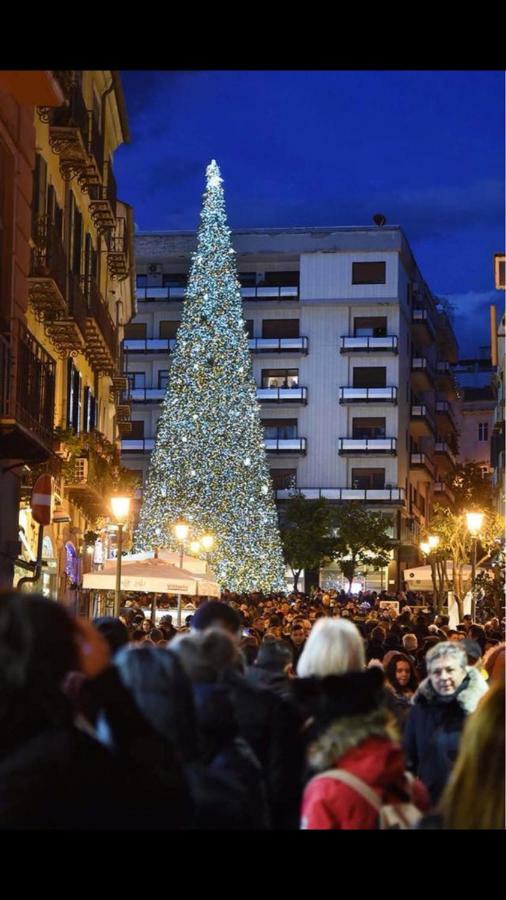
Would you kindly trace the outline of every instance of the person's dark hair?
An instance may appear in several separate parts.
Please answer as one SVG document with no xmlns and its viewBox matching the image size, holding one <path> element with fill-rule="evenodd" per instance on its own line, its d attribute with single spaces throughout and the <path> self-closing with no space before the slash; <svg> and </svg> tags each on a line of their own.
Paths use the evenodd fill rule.
<svg viewBox="0 0 506 900">
<path fill-rule="evenodd" d="M 413 663 L 404 653 L 396 653 L 390 659 L 385 669 L 385 674 L 386 678 L 395 691 L 401 690 L 396 678 L 396 667 L 398 662 L 404 662 L 409 664 L 410 670 L 410 679 L 406 687 L 411 691 L 415 691 L 418 685 L 418 681 Z"/>
<path fill-rule="evenodd" d="M 241 622 L 237 613 L 225 603 L 218 601 L 210 601 L 200 606 L 194 615 L 191 622 L 192 628 L 198 631 L 202 631 L 212 626 L 221 625 L 230 632 L 235 633 L 240 629 Z"/>
<path fill-rule="evenodd" d="M 129 633 L 127 627 L 117 618 L 110 616 L 104 616 L 93 619 L 92 623 L 99 632 L 104 636 L 108 643 L 113 656 L 121 647 L 128 643 L 129 637 Z"/>
<path fill-rule="evenodd" d="M 276 639 L 271 636 L 266 636 L 263 640 L 257 655 L 256 664 L 265 669 L 272 671 L 280 672 L 284 670 L 287 665 L 293 663 L 293 653 L 291 648 L 285 641 Z"/>
<path fill-rule="evenodd" d="M 384 628 L 380 626 L 375 626 L 371 633 L 371 639 L 380 643 L 384 642 L 386 637 Z"/>
<path fill-rule="evenodd" d="M 483 655 L 485 650 L 485 646 L 487 639 L 486 633 L 484 627 L 477 624 L 473 624 L 469 629 L 468 634 L 468 638 L 475 642 L 477 642 L 480 646 Z"/>
<path fill-rule="evenodd" d="M 178 658 L 185 672 L 192 681 L 201 682 L 212 682 L 219 681 L 226 670 L 236 664 L 238 657 L 238 653 L 231 638 L 221 628 L 210 628 L 200 632 L 192 632 L 174 638 L 170 646 L 171 650 Z"/>
<path fill-rule="evenodd" d="M 153 628 L 150 633 L 149 637 L 154 644 L 160 643 L 160 642 L 164 641 L 164 635 L 162 630 L 158 628 Z"/>
<path fill-rule="evenodd" d="M 269 626 L 272 627 L 281 627 L 283 623 L 283 621 L 282 616 L 278 615 L 279 614 L 275 614 L 270 616 L 269 621 Z"/>
<path fill-rule="evenodd" d="M 132 642 L 138 642 L 143 641 L 146 635 L 144 631 L 140 629 L 137 629 L 133 631 L 131 638 Z"/>
</svg>

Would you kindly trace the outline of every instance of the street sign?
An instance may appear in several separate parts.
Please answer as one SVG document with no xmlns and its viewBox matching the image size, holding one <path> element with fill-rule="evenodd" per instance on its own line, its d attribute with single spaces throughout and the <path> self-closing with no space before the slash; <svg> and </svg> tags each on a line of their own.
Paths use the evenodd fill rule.
<svg viewBox="0 0 506 900">
<path fill-rule="evenodd" d="M 42 526 L 50 524 L 51 520 L 52 484 L 52 477 L 48 474 L 42 474 L 37 479 L 32 489 L 31 502 L 32 516 L 34 520 Z"/>
</svg>

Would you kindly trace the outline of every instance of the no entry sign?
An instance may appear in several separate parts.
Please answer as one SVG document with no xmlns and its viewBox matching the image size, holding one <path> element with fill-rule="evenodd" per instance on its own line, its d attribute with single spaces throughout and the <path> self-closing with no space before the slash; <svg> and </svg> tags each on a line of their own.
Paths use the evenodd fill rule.
<svg viewBox="0 0 506 900">
<path fill-rule="evenodd" d="M 37 478 L 32 490 L 31 501 L 32 515 L 35 521 L 41 525 L 49 525 L 51 520 L 52 481 L 50 474 L 43 474 Z"/>
</svg>

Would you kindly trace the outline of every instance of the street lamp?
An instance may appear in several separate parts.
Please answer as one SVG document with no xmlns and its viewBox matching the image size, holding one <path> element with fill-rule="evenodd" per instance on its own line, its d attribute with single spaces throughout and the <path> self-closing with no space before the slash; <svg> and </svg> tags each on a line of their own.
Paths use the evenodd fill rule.
<svg viewBox="0 0 506 900">
<path fill-rule="evenodd" d="M 476 574 L 476 565 L 477 539 L 483 524 L 484 514 L 480 512 L 468 512 L 466 514 L 467 528 L 472 537 L 472 562 L 471 585 L 472 592 L 471 609 L 471 615 L 473 622 L 475 617 L 475 607 L 476 603 L 474 585 Z"/>
<path fill-rule="evenodd" d="M 189 545 L 191 553 L 195 555 L 199 553 L 201 546 L 200 541 L 196 540 L 194 540 Z"/>
<path fill-rule="evenodd" d="M 184 552 L 184 548 L 189 532 L 189 525 L 183 520 L 179 520 L 175 523 L 174 530 L 176 540 L 180 542 L 180 552 L 179 567 L 183 570 Z M 181 615 L 182 597 L 181 593 L 178 593 L 177 604 L 177 627 L 181 628 Z"/>
<path fill-rule="evenodd" d="M 121 568 L 122 554 L 123 528 L 127 521 L 130 508 L 130 498 L 121 496 L 113 496 L 110 501 L 113 517 L 115 518 L 118 530 L 117 555 L 115 601 L 114 608 L 115 616 L 119 617 L 121 602 Z"/>
<path fill-rule="evenodd" d="M 431 551 L 431 548 L 429 542 L 421 542 L 419 546 L 421 551 L 424 555 L 429 555 Z"/>
<path fill-rule="evenodd" d="M 429 535 L 428 539 L 428 543 L 431 550 L 432 550 L 436 549 L 439 544 L 440 540 L 439 536 L 435 535 Z"/>
<path fill-rule="evenodd" d="M 214 536 L 211 534 L 204 534 L 201 539 L 201 542 L 206 552 L 208 552 L 212 547 L 214 543 Z"/>
</svg>

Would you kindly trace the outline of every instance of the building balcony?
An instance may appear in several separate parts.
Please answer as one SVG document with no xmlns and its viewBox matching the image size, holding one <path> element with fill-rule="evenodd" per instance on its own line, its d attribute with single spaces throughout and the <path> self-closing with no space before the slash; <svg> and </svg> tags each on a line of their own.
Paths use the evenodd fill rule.
<svg viewBox="0 0 506 900">
<path fill-rule="evenodd" d="M 410 469 L 421 470 L 432 479 L 435 477 L 435 469 L 432 462 L 425 452 L 412 452 L 410 456 Z"/>
<path fill-rule="evenodd" d="M 412 517 L 407 519 L 403 519 L 401 523 L 399 539 L 401 544 L 416 546 L 418 549 L 421 538 L 421 528 L 419 522 L 414 518 Z"/>
<path fill-rule="evenodd" d="M 295 353 L 308 354 L 308 337 L 295 337 L 293 338 L 249 338 L 249 345 L 250 351 L 254 353 Z"/>
<path fill-rule="evenodd" d="M 412 311 L 412 330 L 415 340 L 422 345 L 430 344 L 435 340 L 436 333 L 431 315 L 427 309 L 415 307 Z"/>
<path fill-rule="evenodd" d="M 136 297 L 138 301 L 145 302 L 168 301 L 177 301 L 181 302 L 185 296 L 187 288 L 182 286 L 178 287 L 158 286 L 145 286 L 136 288 Z"/>
<path fill-rule="evenodd" d="M 32 236 L 35 246 L 32 251 L 30 273 L 28 281 L 29 297 L 31 306 L 38 321 L 48 321 L 65 313 L 67 307 L 66 296 L 67 259 L 61 238 L 57 228 L 50 220 L 48 216 L 43 216 L 36 219 L 33 224 Z"/>
<path fill-rule="evenodd" d="M 97 184 L 90 188 L 90 201 L 89 208 L 93 223 L 100 235 L 112 235 L 117 227 L 116 210 L 117 190 L 111 162 L 109 161 L 105 164 L 104 171 L 104 184 Z"/>
<path fill-rule="evenodd" d="M 454 431 L 458 430 L 457 422 L 450 403 L 446 401 L 436 401 L 436 418 L 439 426 L 450 426 Z"/>
<path fill-rule="evenodd" d="M 299 286 L 273 286 L 263 285 L 265 286 L 247 287 L 241 287 L 241 298 L 246 301 L 279 300 L 297 301 L 299 298 Z"/>
<path fill-rule="evenodd" d="M 302 493 L 308 500 L 323 498 L 337 502 L 359 501 L 373 504 L 384 503 L 400 506 L 405 505 L 405 489 L 400 487 L 364 489 L 356 488 L 303 488 L 295 488 Z M 279 489 L 275 492 L 277 500 L 288 500 L 293 493 L 291 489 Z"/>
<path fill-rule="evenodd" d="M 81 509 L 88 518 L 94 518 L 99 515 L 108 515 L 108 497 L 104 495 L 104 488 L 103 477 L 99 463 L 100 455 L 90 449 L 85 455 L 73 459 L 70 469 L 64 474 L 65 490 L 66 495 L 70 501 Z"/>
<path fill-rule="evenodd" d="M 0 334 L 0 457 L 4 459 L 20 460 L 33 463 L 47 460 L 52 455 L 55 403 L 56 363 L 19 320 L 12 319 L 10 333 Z"/>
<path fill-rule="evenodd" d="M 433 501 L 441 504 L 448 503 L 453 506 L 455 502 L 455 496 L 449 487 L 443 482 L 434 482 L 432 486 L 433 488 Z"/>
<path fill-rule="evenodd" d="M 296 386 L 298 387 L 276 388 L 265 388 L 257 387 L 256 394 L 257 399 L 260 403 L 303 404 L 307 404 L 307 387 Z"/>
<path fill-rule="evenodd" d="M 125 439 L 121 441 L 121 453 L 145 453 L 153 451 L 155 440 L 152 438 L 141 438 L 139 439 Z"/>
<path fill-rule="evenodd" d="M 411 408 L 410 433 L 416 436 L 427 436 L 434 435 L 436 430 L 435 423 L 431 412 L 425 404 L 412 404 Z"/>
<path fill-rule="evenodd" d="M 339 438 L 339 454 L 359 455 L 363 454 L 378 455 L 386 454 L 393 455 L 397 454 L 396 438 Z"/>
<path fill-rule="evenodd" d="M 123 342 L 123 348 L 129 352 L 138 353 L 167 353 L 174 349 L 176 341 L 175 339 L 160 339 L 125 339 Z"/>
<path fill-rule="evenodd" d="M 446 441 L 436 441 L 434 451 L 438 458 L 438 465 L 445 468 L 454 468 L 457 464 L 456 458 L 452 450 Z"/>
<path fill-rule="evenodd" d="M 272 438 L 264 438 L 264 445 L 266 452 L 270 453 L 291 454 L 301 454 L 305 455 L 307 448 L 307 439 L 303 437 L 296 437 L 292 438 L 280 438 L 276 439 Z"/>
<path fill-rule="evenodd" d="M 89 164 L 88 148 L 89 144 L 91 115 L 85 104 L 80 85 L 74 82 L 71 88 L 67 105 L 55 108 L 45 109 L 44 114 L 39 113 L 43 121 L 47 121 L 49 125 L 49 142 L 53 152 L 59 156 L 59 165 L 61 174 L 65 181 L 69 181 L 76 176 L 81 176 Z"/>
<path fill-rule="evenodd" d="M 87 302 L 86 331 L 86 355 L 91 365 L 99 372 L 112 375 L 117 369 L 118 354 L 116 329 L 94 277 L 88 276 L 82 276 L 82 283 L 83 292 Z"/>
<path fill-rule="evenodd" d="M 134 402 L 149 403 L 161 403 L 165 397 L 166 391 L 164 388 L 132 388 L 128 393 L 129 398 Z"/>
<path fill-rule="evenodd" d="M 427 358 L 423 356 L 413 356 L 411 362 L 411 382 L 415 390 L 420 390 L 427 391 L 434 388 L 435 374 Z"/>
<path fill-rule="evenodd" d="M 355 352 L 363 352 L 398 353 L 398 337 L 394 335 L 378 337 L 368 336 L 359 337 L 351 336 L 342 336 L 340 340 L 340 353 Z"/>
<path fill-rule="evenodd" d="M 114 231 L 107 233 L 107 264 L 110 276 L 120 281 L 125 280 L 129 274 L 129 238 L 127 224 L 127 220 L 123 217 L 118 217 L 116 220 Z"/>
<path fill-rule="evenodd" d="M 341 387 L 339 390 L 339 403 L 365 403 L 370 404 L 397 403 L 397 387 L 393 386 L 391 387 Z"/>
<path fill-rule="evenodd" d="M 454 398 L 458 397 L 458 386 L 456 382 L 450 362 L 446 361 L 439 361 L 437 364 L 437 376 L 436 374 L 438 388 Z"/>
<path fill-rule="evenodd" d="M 81 287 L 81 281 L 80 276 L 69 273 L 69 291 L 68 302 L 65 312 L 61 315 L 45 322 L 44 328 L 47 335 L 61 356 L 75 355 L 80 352 L 84 353 L 86 339 L 87 302 Z"/>
</svg>

